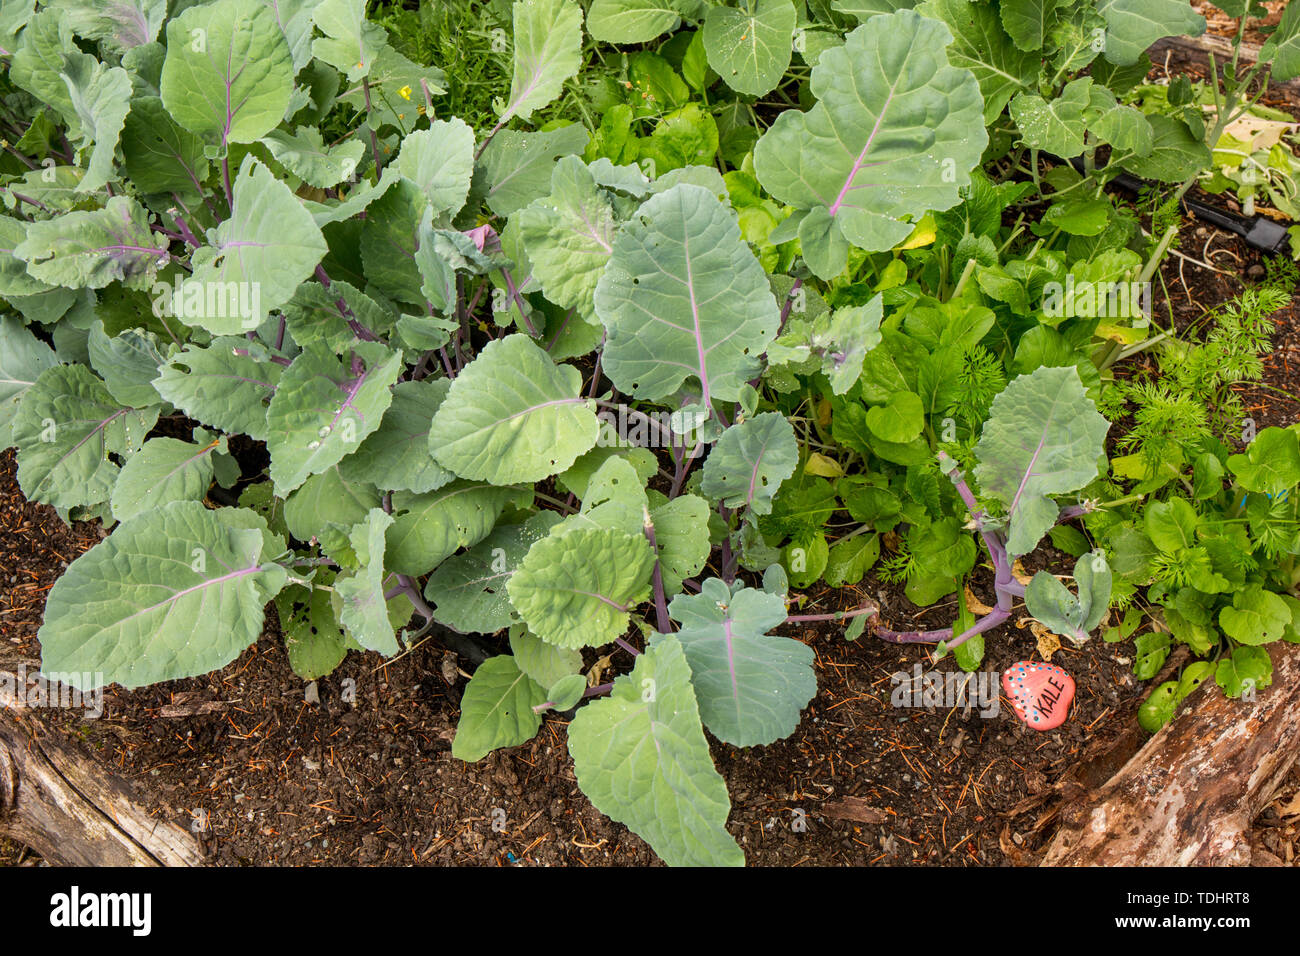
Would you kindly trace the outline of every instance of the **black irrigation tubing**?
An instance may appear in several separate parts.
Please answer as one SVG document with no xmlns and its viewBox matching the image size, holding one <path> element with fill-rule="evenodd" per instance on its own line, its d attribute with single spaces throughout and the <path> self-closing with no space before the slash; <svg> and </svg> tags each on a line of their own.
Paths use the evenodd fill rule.
<svg viewBox="0 0 1300 956">
<path fill-rule="evenodd" d="M 1292 223 L 1277 221 L 1261 215 L 1249 217 L 1239 215 L 1219 206 L 1184 197 L 1181 201 L 1184 209 L 1203 221 L 1241 237 L 1248 246 L 1271 255 L 1291 255 L 1288 230 Z M 1121 172 L 1109 181 L 1136 195 L 1153 184 L 1125 172 Z M 1067 161 L 1078 171 L 1083 172 L 1084 161 L 1082 156 Z"/>
</svg>

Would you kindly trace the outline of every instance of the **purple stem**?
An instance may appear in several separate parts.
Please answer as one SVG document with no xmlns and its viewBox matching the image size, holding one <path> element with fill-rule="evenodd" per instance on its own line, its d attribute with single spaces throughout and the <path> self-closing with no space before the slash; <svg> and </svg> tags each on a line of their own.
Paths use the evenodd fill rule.
<svg viewBox="0 0 1300 956">
<path fill-rule="evenodd" d="M 379 341 L 378 337 L 360 322 L 347 304 L 344 298 L 340 296 L 335 302 L 336 307 L 356 336 L 364 341 Z M 322 265 L 318 264 L 315 269 L 315 275 L 325 288 L 329 289 L 331 285 L 331 280 Z"/>
<path fill-rule="evenodd" d="M 594 697 L 609 693 L 613 687 L 613 683 L 604 683 L 593 687 L 589 687 L 583 694 L 583 698 Z"/>
<path fill-rule="evenodd" d="M 961 634 L 950 640 L 952 628 L 944 628 L 922 631 L 898 632 L 880 628 L 876 628 L 874 632 L 877 638 L 893 643 L 929 643 L 936 644 L 947 640 L 946 648 L 951 651 L 976 635 L 1000 625 L 1010 617 L 1010 610 L 996 607 Z"/>
<path fill-rule="evenodd" d="M 292 365 L 291 360 L 282 356 L 274 355 L 268 357 L 274 363 L 286 367 Z M 233 349 L 233 354 L 245 357 L 250 357 L 251 353 L 245 349 Z"/>
<path fill-rule="evenodd" d="M 819 614 L 795 615 L 788 616 L 784 623 L 805 623 L 842 620 L 865 615 L 879 616 L 879 607 L 869 600 L 864 606 L 848 611 L 836 612 Z"/>
<path fill-rule="evenodd" d="M 512 275 L 508 268 L 502 267 L 502 275 L 507 287 L 507 292 L 514 301 L 519 311 L 520 316 L 526 327 L 530 337 L 537 338 L 538 332 L 531 322 L 527 314 L 524 303 L 519 292 L 514 283 Z"/>
<path fill-rule="evenodd" d="M 640 655 L 641 652 L 622 638 L 616 638 L 615 641 L 620 647 L 635 657 Z"/>
<path fill-rule="evenodd" d="M 803 278 L 796 278 L 791 288 L 787 294 L 786 300 L 781 309 L 777 335 L 780 335 L 791 313 L 795 295 L 803 284 Z"/>
<path fill-rule="evenodd" d="M 654 596 L 658 631 L 665 634 L 671 633 L 671 627 L 661 566 L 654 527 L 647 514 L 643 529 L 655 558 L 653 573 Z"/>
</svg>

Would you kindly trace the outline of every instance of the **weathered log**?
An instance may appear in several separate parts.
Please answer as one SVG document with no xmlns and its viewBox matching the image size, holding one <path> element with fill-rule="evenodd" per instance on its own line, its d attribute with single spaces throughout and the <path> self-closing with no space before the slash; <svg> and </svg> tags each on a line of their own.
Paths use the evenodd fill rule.
<svg viewBox="0 0 1300 956">
<path fill-rule="evenodd" d="M 23 706 L 24 698 L 11 689 L 19 686 L 17 676 L 10 671 L 0 683 L 0 834 L 32 848 L 51 864 L 89 866 L 190 866 L 203 864 L 203 851 L 197 840 L 180 826 L 152 816 L 138 804 L 128 787 L 95 761 L 86 750 L 45 727 L 34 710 Z"/>
<path fill-rule="evenodd" d="M 1249 835 L 1252 821 L 1264 809 L 1300 753 L 1300 645 L 1279 643 L 1268 646 L 1274 669 L 1272 686 L 1256 692 L 1254 701 L 1229 700 L 1210 679 L 1188 697 L 1173 720 L 1147 742 L 1114 777 L 1061 812 L 1061 824 L 1040 865 L 1249 865 L 1253 856 Z"/>
</svg>

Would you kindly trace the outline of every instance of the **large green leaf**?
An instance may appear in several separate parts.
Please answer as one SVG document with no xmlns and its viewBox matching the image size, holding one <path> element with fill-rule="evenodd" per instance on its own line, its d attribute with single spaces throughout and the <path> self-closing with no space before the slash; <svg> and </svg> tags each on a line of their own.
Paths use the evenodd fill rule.
<svg viewBox="0 0 1300 956">
<path fill-rule="evenodd" d="M 493 750 L 526 742 L 536 734 L 542 719 L 532 708 L 547 701 L 545 690 L 520 670 L 512 655 L 499 655 L 485 661 L 478 667 L 466 688 L 461 701 L 462 712 L 452 747 L 453 757 L 470 762 L 478 761 Z"/>
<path fill-rule="evenodd" d="M 240 354 L 249 343 L 240 337 L 215 338 L 209 346 L 203 347 L 191 343 L 162 366 L 154 387 L 164 399 L 198 421 L 231 433 L 246 434 L 257 441 L 268 438 L 267 407 L 282 375 L 283 367 L 270 361 L 260 361 L 249 354 Z"/>
<path fill-rule="evenodd" d="M 111 536 L 74 561 L 50 590 L 40 633 L 43 672 L 66 674 L 65 681 L 85 691 L 113 682 L 128 688 L 207 673 L 226 665 L 257 639 L 262 630 L 263 607 L 287 581 L 283 567 L 264 563 L 262 519 L 245 509 L 209 510 L 200 503 L 181 500 L 122 523 Z M 226 523 L 228 510 L 237 524 Z"/>
<path fill-rule="evenodd" d="M 787 619 L 783 597 L 739 584 L 730 589 L 720 578 L 704 580 L 700 594 L 675 596 L 669 607 L 669 613 L 681 626 L 677 635 L 691 668 L 692 680 L 704 725 L 718 738 L 737 747 L 767 744 L 790 735 L 797 727 L 802 709 L 817 692 L 812 650 L 797 640 L 767 634 Z"/>
<path fill-rule="evenodd" d="M 283 518 L 286 526 L 295 538 L 305 542 L 320 536 L 331 523 L 345 530 L 363 521 L 370 510 L 380 505 L 382 499 L 378 489 L 368 481 L 344 478 L 342 463 L 309 477 L 285 499 Z"/>
<path fill-rule="evenodd" d="M 510 647 L 519 668 L 542 687 L 549 688 L 564 678 L 580 672 L 584 663 L 580 650 L 572 648 L 562 648 L 544 641 L 528 632 L 521 623 L 511 628 L 509 632 Z"/>
<path fill-rule="evenodd" d="M 1152 130 L 1150 151 L 1144 156 L 1135 155 L 1124 160 L 1124 166 L 1136 175 L 1165 182 L 1181 182 L 1212 166 L 1212 155 L 1207 145 L 1180 119 L 1159 114 L 1152 114 L 1144 118 Z"/>
<path fill-rule="evenodd" d="M 792 476 L 798 463 L 799 452 L 793 429 L 786 417 L 778 412 L 767 412 L 733 425 L 724 431 L 705 463 L 701 492 L 732 509 L 748 507 L 756 514 L 769 514 L 772 509 L 772 501 L 783 482 Z"/>
<path fill-rule="evenodd" d="M 710 509 L 707 501 L 693 494 L 683 494 L 668 501 L 656 492 L 651 492 L 650 522 L 654 529 L 665 593 L 669 599 L 682 590 L 683 580 L 696 574 L 705 566 L 711 549 L 708 525 Z"/>
<path fill-rule="evenodd" d="M 120 469 L 110 456 L 127 456 L 137 451 L 157 419 L 158 406 L 137 411 L 114 400 L 101 381 L 83 365 L 59 365 L 46 369 L 24 393 L 12 425 L 12 443 L 17 447 L 18 481 L 27 499 L 63 508 L 107 502 Z"/>
<path fill-rule="evenodd" d="M 301 485 L 309 475 L 319 473 L 339 462 L 380 426 L 381 418 L 393 399 L 391 388 L 402 369 L 402 356 L 379 343 L 357 343 L 350 367 L 331 353 L 315 348 L 304 350 L 285 371 L 267 411 L 267 448 L 271 457 L 270 476 L 281 496 Z"/>
<path fill-rule="evenodd" d="M 550 196 L 535 201 L 517 213 L 515 218 L 536 278 L 540 283 L 547 299 L 564 309 L 573 308 L 590 321 L 596 320 L 593 298 L 596 287 L 612 252 L 617 223 L 612 205 L 604 191 L 599 188 L 587 166 L 577 156 L 567 156 L 556 162 L 552 175 Z"/>
<path fill-rule="evenodd" d="M 159 96 L 137 97 L 132 103 L 122 131 L 122 149 L 127 177 L 145 194 L 164 194 L 175 193 L 189 200 L 199 200 L 209 168 L 201 139 L 178 124 L 167 112 Z"/>
<path fill-rule="evenodd" d="M 424 589 L 425 596 L 435 604 L 435 616 L 442 623 L 464 633 L 494 633 L 518 620 L 506 594 L 506 584 L 533 544 L 545 536 L 560 519 L 554 511 L 542 511 L 521 524 L 500 525 L 494 528 L 489 536 L 473 547 L 442 562 L 430 577 Z"/>
<path fill-rule="evenodd" d="M 1059 0 L 1002 0 L 999 11 L 1003 27 L 1018 49 L 1028 52 L 1041 50 L 1055 21 Z M 1068 152 L 1065 156 L 1074 156 Z"/>
<path fill-rule="evenodd" d="M 25 240 L 13 249 L 13 255 L 27 262 L 27 271 L 35 278 L 45 283 L 73 288 L 101 288 L 122 281 L 132 288 L 148 288 L 158 267 L 170 259 L 166 240 L 156 236 L 150 228 L 146 211 L 131 198 L 114 195 L 102 209 L 71 212 L 29 224 Z"/>
<path fill-rule="evenodd" d="M 474 165 L 474 131 L 459 118 L 448 120 L 433 120 L 429 128 L 412 132 L 405 137 L 397 160 L 398 170 L 421 189 L 431 204 L 434 216 L 454 215 L 465 203 L 470 186 Z"/>
<path fill-rule="evenodd" d="M 254 142 L 275 128 L 283 118 L 293 91 L 294 68 L 289 46 L 274 16 L 261 0 L 218 0 L 212 3 L 190 7 L 167 22 L 167 54 L 161 71 L 160 96 L 169 113 L 179 124 L 211 145 Z"/>
<path fill-rule="evenodd" d="M 47 6 L 55 6 L 69 22 L 76 35 L 92 41 L 103 41 L 106 48 L 118 54 L 153 41 L 167 16 L 167 0 L 59 0 Z"/>
<path fill-rule="evenodd" d="M 1206 30 L 1206 19 L 1194 11 L 1189 0 L 1097 0 L 1096 9 L 1106 21 L 1105 58 L 1116 65 L 1133 65 L 1145 50 L 1162 37 L 1178 35 L 1200 36 Z"/>
<path fill-rule="evenodd" d="M 1246 448 L 1244 453 L 1231 455 L 1227 460 L 1228 467 L 1236 479 L 1237 484 L 1246 491 L 1272 495 L 1277 495 L 1300 484 L 1300 436 L 1292 429 L 1264 428 Z"/>
<path fill-rule="evenodd" d="M 691 682 L 693 676 L 680 642 L 672 635 L 659 638 L 638 657 L 632 673 L 618 678 L 609 697 L 589 703 L 579 711 L 569 726 L 569 749 L 580 788 L 600 812 L 635 831 L 668 865 L 743 865 L 744 853 L 725 828 L 730 805 L 725 782 L 712 764 Z"/>
<path fill-rule="evenodd" d="M 87 349 L 91 367 L 103 378 L 110 393 L 121 403 L 135 407 L 145 407 L 159 402 L 159 396 L 152 384 L 165 360 L 155 335 L 151 332 L 138 328 L 126 329 L 111 337 L 106 334 L 101 319 L 92 320 L 87 343 Z"/>
<path fill-rule="evenodd" d="M 600 426 L 589 401 L 581 397 L 582 374 L 571 366 L 556 365 L 544 351 L 523 333 L 490 342 L 475 360 L 458 375 L 433 420 L 429 436 L 429 449 L 440 465 L 464 478 L 485 480 L 495 484 L 538 481 L 569 468 L 577 458 L 595 444 Z"/>
<path fill-rule="evenodd" d="M 1056 522 L 1060 508 L 1050 496 L 1078 490 L 1095 478 L 1109 425 L 1086 394 L 1076 368 L 1070 367 L 1040 367 L 1030 374 L 1017 376 L 995 399 L 975 451 L 975 476 L 983 493 L 1001 502 L 1009 516 L 1008 551 L 1013 555 L 1027 554 Z"/>
<path fill-rule="evenodd" d="M 420 493 L 434 490 L 452 481 L 455 476 L 437 463 L 430 453 L 428 440 L 432 419 L 446 396 L 451 383 L 445 379 L 400 382 L 393 388 L 393 402 L 385 414 L 378 430 L 365 439 L 357 450 L 340 463 L 340 473 L 350 480 L 366 481 L 388 490 L 402 490 Z"/>
<path fill-rule="evenodd" d="M 339 624 L 332 605 L 330 588 L 335 575 L 327 569 L 320 569 L 312 581 L 324 587 L 287 586 L 274 598 L 291 667 L 302 680 L 315 680 L 332 672 L 343 660 L 350 645 L 346 630 Z"/>
<path fill-rule="evenodd" d="M 480 166 L 486 185 L 485 200 L 492 211 L 502 216 L 508 216 L 532 202 L 547 195 L 550 190 L 555 163 L 562 157 L 583 152 L 590 135 L 580 124 L 572 124 L 552 130 L 528 133 L 503 129 L 489 142 L 480 159 Z"/>
<path fill-rule="evenodd" d="M 708 64 L 733 89 L 749 96 L 762 96 L 774 89 L 790 63 L 793 48 L 792 39 L 798 16 L 792 0 L 742 0 L 741 7 L 712 6 L 706 15 L 703 26 L 703 42 Z"/>
<path fill-rule="evenodd" d="M 506 585 L 511 602 L 534 635 L 563 647 L 598 646 L 609 643 L 626 632 L 630 610 L 647 597 L 654 562 L 646 539 L 617 529 L 579 529 L 564 535 L 547 537 L 533 544 L 523 562 Z"/>
<path fill-rule="evenodd" d="M 742 237 L 733 212 L 705 187 L 682 183 L 649 198 L 616 237 L 612 257 L 596 288 L 594 303 L 598 315 L 608 332 L 602 359 L 604 371 L 621 392 L 652 401 L 665 399 L 679 390 L 688 376 L 698 379 L 706 408 L 714 397 L 729 401 L 737 400 L 742 386 L 759 372 L 759 358 L 778 331 L 779 313 L 764 270 Z"/>
<path fill-rule="evenodd" d="M 947 24 L 955 38 L 947 56 L 954 65 L 970 70 L 977 80 L 983 100 L 983 116 L 986 124 L 993 124 L 1015 92 L 1032 88 L 1037 78 L 1040 57 L 1035 54 L 1018 49 L 1001 25 L 997 11 L 993 5 L 967 0 L 927 0 L 916 8 L 927 17 L 935 17 Z"/>
<path fill-rule="evenodd" d="M 184 317 L 218 335 L 241 333 L 256 329 L 269 311 L 288 303 L 301 283 L 310 276 L 328 250 L 325 239 L 309 213 L 285 183 L 250 155 L 245 158 L 233 189 L 233 213 L 209 234 L 210 246 L 199 248 L 193 255 L 194 274 L 187 280 L 205 291 L 197 315 L 188 306 Z"/>
<path fill-rule="evenodd" d="M 124 521 L 176 500 L 203 500 L 212 481 L 214 468 L 213 453 L 226 453 L 226 439 L 222 435 L 204 446 L 168 437 L 154 437 L 127 460 L 112 492 L 110 502 L 114 519 Z"/>
<path fill-rule="evenodd" d="M 85 55 L 70 56 L 60 77 L 66 82 L 73 112 L 69 119 L 71 139 L 83 150 L 90 147 L 85 176 L 76 188 L 79 193 L 101 189 L 114 175 L 114 155 L 130 104 L 132 85 L 127 71 L 120 67 L 109 67 Z"/>
<path fill-rule="evenodd" d="M 581 64 L 582 30 L 582 10 L 574 0 L 516 0 L 513 6 L 514 60 L 510 97 L 501 119 L 502 124 L 515 115 L 527 121 L 533 112 L 551 103 L 560 93 L 564 82 L 576 74 Z"/>
<path fill-rule="evenodd" d="M 980 90 L 972 73 L 949 64 L 946 49 L 953 37 L 944 24 L 903 9 L 883 19 L 877 17 L 850 33 L 844 46 L 824 51 L 812 73 L 811 88 L 819 102 L 809 111 L 785 110 L 757 143 L 753 166 L 760 183 L 779 201 L 795 207 L 801 219 L 797 230 L 805 260 L 817 276 L 830 279 L 845 269 L 848 243 L 870 251 L 888 249 L 906 239 L 925 210 L 944 210 L 956 205 L 986 144 Z"/>
<path fill-rule="evenodd" d="M 461 548 L 475 545 L 489 534 L 506 504 L 516 499 L 519 493 L 513 489 L 497 487 L 477 482 L 458 481 L 419 496 L 403 492 L 394 493 L 392 502 L 396 518 L 388 536 L 388 564 L 394 571 L 412 575 L 425 574 Z"/>
</svg>

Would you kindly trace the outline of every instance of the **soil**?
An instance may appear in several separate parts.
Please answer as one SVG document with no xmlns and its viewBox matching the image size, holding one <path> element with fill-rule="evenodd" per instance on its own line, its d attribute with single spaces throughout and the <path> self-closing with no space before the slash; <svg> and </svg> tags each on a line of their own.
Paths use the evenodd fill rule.
<svg viewBox="0 0 1300 956">
<path fill-rule="evenodd" d="M 261 639 L 234 663 L 212 675 L 133 691 L 108 689 L 101 719 L 86 720 L 73 711 L 46 711 L 40 719 L 84 740 L 106 771 L 133 781 L 145 807 L 196 832 L 216 865 L 659 865 L 646 843 L 595 810 L 577 787 L 567 752 L 564 715 L 548 715 L 535 741 L 466 765 L 449 754 L 470 661 L 459 660 L 438 631 L 396 660 L 352 653 L 335 673 L 309 688 L 289 668 L 273 604 Z M 753 866 L 1032 864 L 1050 836 L 1054 782 L 1129 731 L 1148 686 L 1132 677 L 1133 643 L 1066 645 L 1050 655 L 1078 685 L 1069 721 L 1053 732 L 1035 733 L 1014 717 L 1004 696 L 993 718 L 955 708 L 892 706 L 897 674 L 929 669 L 924 650 L 864 638 L 847 643 L 836 626 L 818 624 L 789 632 L 814 650 L 819 689 L 794 735 L 771 746 L 740 750 L 712 740 L 713 756 L 732 798 L 729 826 Z M 98 523 L 63 524 L 52 509 L 25 501 L 15 482 L 13 452 L 0 452 L 0 660 L 37 667 L 43 596 L 69 562 L 104 537 Z M 1155 314 L 1185 330 L 1259 274 L 1263 260 L 1233 237 L 1190 220 L 1162 274 Z M 1266 357 L 1266 387 L 1242 393 L 1259 426 L 1294 423 L 1300 410 L 1300 314 L 1295 303 L 1276 316 L 1275 350 Z M 952 622 L 951 602 L 917 612 L 896 587 L 867 578 L 860 587 L 811 595 L 798 614 L 845 609 L 873 596 L 890 627 L 938 627 Z M 1257 823 L 1252 839 L 1261 862 L 1294 863 L 1300 828 L 1300 777 L 1295 771 Z M 987 636 L 983 671 L 998 673 L 1016 661 L 1042 659 L 1023 611 Z M 1026 569 L 1068 570 L 1073 559 L 1046 546 Z M 32 852 L 0 839 L 0 865 L 36 865 Z M 991 600 L 991 570 L 983 565 L 972 583 L 973 600 Z M 628 671 L 631 657 L 616 650 L 609 675 Z M 485 642 L 492 654 L 504 648 L 496 637 Z M 936 669 L 956 671 L 950 659 Z"/>
</svg>

